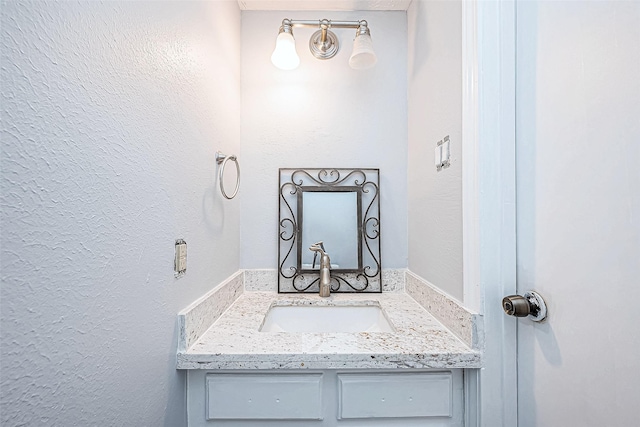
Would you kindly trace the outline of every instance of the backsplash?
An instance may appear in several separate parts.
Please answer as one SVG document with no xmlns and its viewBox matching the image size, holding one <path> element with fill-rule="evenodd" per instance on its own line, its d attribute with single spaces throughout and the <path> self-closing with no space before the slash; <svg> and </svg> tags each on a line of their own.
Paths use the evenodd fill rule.
<svg viewBox="0 0 640 427">
<path fill-rule="evenodd" d="M 276 269 L 252 269 L 250 270 L 244 270 L 245 278 L 245 290 L 248 291 L 277 292 L 277 278 L 278 273 Z M 382 269 L 382 292 L 404 292 L 405 282 L 404 276 L 407 269 Z"/>
<path fill-rule="evenodd" d="M 220 316 L 243 293 L 244 273 L 240 270 L 219 285 L 184 309 L 178 314 L 179 328 L 181 335 L 179 338 L 178 351 L 183 351 L 189 348 Z"/>
<path fill-rule="evenodd" d="M 482 345 L 482 328 L 481 315 L 469 311 L 460 304 L 428 282 L 408 270 L 406 276 L 406 292 L 466 344 L 473 348 L 480 348 Z"/>
</svg>

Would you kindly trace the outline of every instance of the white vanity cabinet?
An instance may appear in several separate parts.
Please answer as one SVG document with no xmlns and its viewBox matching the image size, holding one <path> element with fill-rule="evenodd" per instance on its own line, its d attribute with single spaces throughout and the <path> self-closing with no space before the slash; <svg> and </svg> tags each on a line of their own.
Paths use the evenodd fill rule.
<svg viewBox="0 0 640 427">
<path fill-rule="evenodd" d="M 396 369 L 392 370 L 363 369 L 359 370 L 188 370 L 188 422 L 190 427 L 208 426 L 235 427 L 278 426 L 282 427 L 327 426 L 369 426 L 402 427 L 421 426 L 462 427 L 464 423 L 464 404 L 463 370 Z"/>
<path fill-rule="evenodd" d="M 187 371 L 188 426 L 255 427 L 361 426 L 398 427 L 463 427 L 466 418 L 475 419 L 475 387 L 478 369 L 482 367 L 481 353 L 470 344 L 477 341 L 469 332 L 466 340 L 457 337 L 415 300 L 403 292 L 372 294 L 335 294 L 328 299 L 313 295 L 287 295 L 255 291 L 240 293 L 242 283 L 235 277 L 181 312 L 178 319 L 180 327 L 176 369 Z M 269 311 L 275 307 L 303 307 L 292 319 L 309 319 L 318 307 L 348 307 L 358 311 L 365 307 L 373 307 L 384 315 L 390 330 L 367 331 L 317 330 L 292 331 L 263 330 Z M 461 332 L 477 330 L 472 317 L 454 311 L 455 317 L 469 320 L 462 324 Z M 465 427 L 476 425 L 470 420 Z"/>
</svg>

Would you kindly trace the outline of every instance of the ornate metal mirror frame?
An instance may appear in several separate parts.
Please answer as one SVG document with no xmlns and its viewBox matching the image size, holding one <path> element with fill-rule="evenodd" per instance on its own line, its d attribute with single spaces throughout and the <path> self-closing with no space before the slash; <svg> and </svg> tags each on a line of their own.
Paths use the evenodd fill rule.
<svg viewBox="0 0 640 427">
<path fill-rule="evenodd" d="M 331 292 L 356 292 L 377 293 L 382 292 L 380 250 L 380 220 L 379 169 L 367 169 L 319 168 L 303 169 L 281 168 L 279 172 L 279 201 L 278 252 L 279 265 L 278 278 L 278 293 L 318 292 L 319 284 L 319 271 L 302 262 L 303 251 L 309 251 L 309 247 L 303 247 L 303 206 L 304 194 L 310 192 L 340 193 L 353 192 L 356 196 L 357 238 L 357 267 L 347 268 L 340 268 L 340 259 L 336 268 L 331 267 Z M 331 256 L 332 248 L 327 247 L 326 251 Z"/>
</svg>

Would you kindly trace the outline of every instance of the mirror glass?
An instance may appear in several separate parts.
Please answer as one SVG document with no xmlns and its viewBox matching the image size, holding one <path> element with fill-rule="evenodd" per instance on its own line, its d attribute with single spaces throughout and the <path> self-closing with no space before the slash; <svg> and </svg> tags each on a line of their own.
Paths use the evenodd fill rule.
<svg viewBox="0 0 640 427">
<path fill-rule="evenodd" d="M 282 293 L 307 292 L 319 292 L 319 256 L 308 248 L 313 244 L 321 241 L 331 261 L 331 292 L 381 292 L 380 227 L 379 169 L 348 169 L 338 168 L 296 169 L 282 168 L 279 172 L 278 274 L 278 290 Z"/>
<path fill-rule="evenodd" d="M 326 252 L 330 255 L 331 269 L 358 269 L 358 238 L 357 192 L 353 191 L 343 192 L 332 192 L 304 191 L 302 198 L 303 205 L 301 223 L 302 227 L 302 269 L 319 269 L 319 261 L 315 252 L 303 249 L 309 247 L 314 243 L 322 241 Z"/>
</svg>

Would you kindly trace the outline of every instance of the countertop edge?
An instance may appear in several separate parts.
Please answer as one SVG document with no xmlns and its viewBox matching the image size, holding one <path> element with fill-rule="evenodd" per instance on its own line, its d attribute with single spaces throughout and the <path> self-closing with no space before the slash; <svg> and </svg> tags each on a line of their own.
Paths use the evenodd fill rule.
<svg viewBox="0 0 640 427">
<path fill-rule="evenodd" d="M 427 369 L 476 369 L 482 367 L 482 361 L 481 354 L 476 351 L 461 353 L 386 354 L 294 354 L 290 355 L 274 354 L 226 354 L 222 355 L 178 353 L 177 358 L 177 369 L 189 370 L 194 369 L 216 370 L 227 369 L 267 369 L 271 370 L 286 369 Z M 286 361 L 281 360 L 286 356 Z"/>
</svg>

